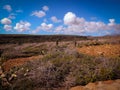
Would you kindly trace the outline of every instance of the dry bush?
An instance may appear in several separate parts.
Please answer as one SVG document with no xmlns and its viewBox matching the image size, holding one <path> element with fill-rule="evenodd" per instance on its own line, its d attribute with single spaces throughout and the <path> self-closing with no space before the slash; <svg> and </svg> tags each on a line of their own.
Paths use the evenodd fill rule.
<svg viewBox="0 0 120 90">
<path fill-rule="evenodd" d="M 22 53 L 27 54 L 32 56 L 37 55 L 41 55 L 39 54 L 43 55 L 46 54 L 48 50 L 47 49 L 47 45 L 46 44 L 42 44 L 38 46 L 31 46 L 24 48 L 23 47 Z"/>
<path fill-rule="evenodd" d="M 81 54 L 79 54 L 73 50 L 70 50 L 68 54 L 68 50 L 59 48 L 58 51 L 51 54 L 46 55 L 42 60 L 39 60 L 31 61 L 15 70 L 14 71 L 17 76 L 18 77 L 10 81 L 12 84 L 12 89 L 15 90 L 22 90 L 27 89 L 31 90 L 36 87 L 39 88 L 49 89 L 61 87 L 66 87 L 66 89 L 68 89 L 72 86 L 80 85 L 84 85 L 90 82 L 92 82 L 102 80 L 115 79 L 120 78 L 120 58 L 112 58 L 98 57 L 94 57 L 88 56 Z M 8 79 L 10 76 L 11 75 L 8 75 Z M 11 72 L 7 73 L 10 74 L 10 73 Z"/>
<path fill-rule="evenodd" d="M 40 55 L 45 55 L 47 52 L 48 51 L 47 46 L 46 44 L 42 44 L 38 46 L 34 44 L 35 46 L 32 45 L 31 47 L 31 44 L 28 44 L 25 48 L 25 45 L 24 45 L 19 48 L 17 47 L 19 46 L 11 47 L 6 48 L 8 49 L 0 50 L 1 62 L 2 63 L 3 63 L 8 60 L 11 59 L 20 58 L 24 57 L 28 57 Z"/>
</svg>

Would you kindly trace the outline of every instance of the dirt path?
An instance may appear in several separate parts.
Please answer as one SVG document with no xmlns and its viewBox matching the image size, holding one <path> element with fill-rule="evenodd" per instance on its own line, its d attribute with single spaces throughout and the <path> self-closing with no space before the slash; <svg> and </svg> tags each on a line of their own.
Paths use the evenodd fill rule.
<svg viewBox="0 0 120 90">
<path fill-rule="evenodd" d="M 70 89 L 71 90 L 120 90 L 120 79 L 116 79 L 118 80 L 111 80 L 105 81 L 101 81 L 93 83 L 90 83 L 85 86 L 77 86 Z"/>
<path fill-rule="evenodd" d="M 107 44 L 106 45 L 92 46 L 90 46 L 86 47 L 86 46 L 81 48 L 77 48 L 77 50 L 81 53 L 82 53 L 93 56 L 100 56 L 101 55 L 107 57 L 120 57 L 120 44 L 115 45 Z"/>
<path fill-rule="evenodd" d="M 22 65 L 28 61 L 33 60 L 37 60 L 42 58 L 44 56 L 41 55 L 37 55 L 39 56 L 35 56 L 24 58 L 11 59 L 3 63 L 2 68 L 3 66 L 4 71 L 8 71 L 9 69 L 13 67 Z"/>
</svg>

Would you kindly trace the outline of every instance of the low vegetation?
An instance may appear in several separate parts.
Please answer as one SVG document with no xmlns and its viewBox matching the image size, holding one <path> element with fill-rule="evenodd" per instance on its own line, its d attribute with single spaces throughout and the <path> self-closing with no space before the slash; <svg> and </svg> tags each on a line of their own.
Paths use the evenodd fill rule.
<svg viewBox="0 0 120 90">
<path fill-rule="evenodd" d="M 13 85 L 9 88 L 15 90 L 23 90 L 25 89 L 30 90 L 34 90 L 34 88 L 48 89 L 52 89 L 56 88 L 63 87 L 67 89 L 73 86 L 80 85 L 85 85 L 89 83 L 89 82 L 93 82 L 103 80 L 107 80 L 120 78 L 120 58 L 113 58 L 97 57 L 93 57 L 84 55 L 74 51 L 71 51 L 71 53 L 66 52 L 68 51 L 61 52 L 60 50 L 55 53 L 49 54 L 48 54 L 42 59 L 34 61 L 30 61 L 27 63 L 19 67 L 11 69 L 7 74 L 6 74 L 9 81 L 9 82 Z M 11 79 L 9 78 L 11 78 L 14 73 L 17 76 Z"/>
<path fill-rule="evenodd" d="M 96 38 L 94 39 L 82 37 L 82 41 L 79 41 L 79 38 L 72 40 L 74 41 L 69 41 L 73 36 L 71 37 L 66 38 L 62 36 L 63 40 L 61 42 L 60 37 L 55 39 L 52 37 L 47 41 L 52 40 L 52 42 L 45 42 L 39 41 L 38 36 L 33 36 L 33 38 L 38 38 L 35 42 L 30 43 L 31 37 L 28 38 L 28 41 L 23 41 L 22 43 L 22 39 L 19 39 L 20 42 L 15 41 L 18 39 L 13 39 L 9 44 L 5 44 L 4 40 L 1 41 L 0 50 L 0 64 L 3 68 L 2 67 L 3 70 L 1 74 L 0 72 L 0 90 L 60 90 L 57 88 L 63 88 L 63 90 L 69 90 L 71 87 L 79 85 L 85 85 L 91 82 L 101 81 L 108 80 L 120 79 L 120 59 L 119 38 L 118 40 L 114 42 L 107 40 L 107 41 L 102 38 L 100 39 Z M 9 67 L 8 68 L 5 72 L 4 66 L 5 65 Z M 69 42 L 65 41 L 64 40 L 68 40 Z M 13 35 L 13 37 L 17 37 L 15 36 Z M 9 64 L 7 65 L 7 63 L 11 63 Z M 47 38 L 48 40 L 48 37 L 44 37 Z"/>
<path fill-rule="evenodd" d="M 89 39 L 85 36 L 81 36 L 69 35 L 0 35 L 0 40 L 1 38 L 0 43 L 1 44 L 16 44 L 20 45 L 24 43 L 34 43 L 38 42 L 36 43 L 45 42 L 49 42 L 54 41 L 54 42 L 58 40 L 60 41 L 64 41 L 79 40 L 85 40 Z"/>
</svg>

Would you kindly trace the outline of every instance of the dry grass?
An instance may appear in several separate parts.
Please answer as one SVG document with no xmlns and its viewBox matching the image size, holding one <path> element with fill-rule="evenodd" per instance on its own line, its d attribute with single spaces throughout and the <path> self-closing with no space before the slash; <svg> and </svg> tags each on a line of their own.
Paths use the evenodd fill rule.
<svg viewBox="0 0 120 90">
<path fill-rule="evenodd" d="M 104 44 L 106 45 L 92 46 L 84 47 L 76 49 L 81 53 L 82 53 L 93 56 L 98 56 L 102 55 L 100 56 L 111 57 L 120 57 L 120 44 Z"/>
</svg>

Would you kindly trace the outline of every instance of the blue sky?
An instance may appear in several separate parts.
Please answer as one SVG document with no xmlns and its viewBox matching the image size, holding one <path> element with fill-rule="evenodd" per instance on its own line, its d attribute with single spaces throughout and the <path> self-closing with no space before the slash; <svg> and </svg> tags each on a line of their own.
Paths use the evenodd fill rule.
<svg viewBox="0 0 120 90">
<path fill-rule="evenodd" d="M 116 34 L 120 34 L 120 11 L 119 13 L 120 7 L 120 0 L 0 0 L 0 34 L 48 34 L 62 34 L 79 35 L 83 35 L 98 36 Z"/>
</svg>

